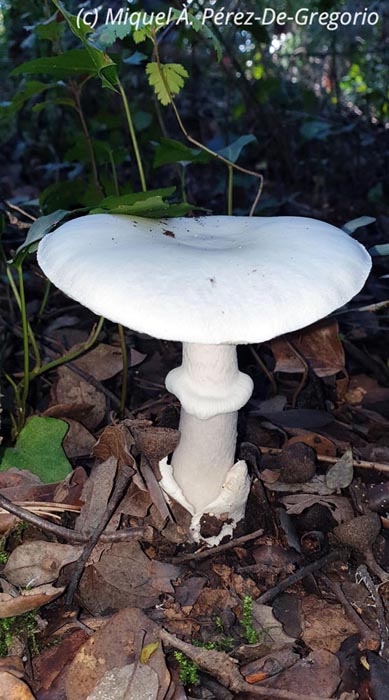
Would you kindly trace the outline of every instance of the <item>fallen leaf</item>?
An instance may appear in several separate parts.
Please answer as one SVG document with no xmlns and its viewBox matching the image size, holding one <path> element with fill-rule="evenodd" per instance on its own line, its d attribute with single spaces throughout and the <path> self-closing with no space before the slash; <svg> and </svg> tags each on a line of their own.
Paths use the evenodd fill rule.
<svg viewBox="0 0 389 700">
<path fill-rule="evenodd" d="M 99 561 L 86 567 L 80 583 L 79 594 L 84 605 L 91 613 L 100 614 L 130 606 L 146 608 L 156 605 L 162 592 L 170 593 L 174 591 L 171 580 L 177 578 L 180 571 L 178 567 L 151 559 L 145 554 L 137 541 L 112 544 L 103 548 Z"/>
<path fill-rule="evenodd" d="M 74 360 L 74 364 L 79 368 L 99 381 L 103 381 L 111 378 L 123 370 L 123 361 L 121 348 L 101 343 L 78 359 Z M 76 345 L 70 350 L 72 351 L 80 347 Z"/>
<path fill-rule="evenodd" d="M 86 700 L 93 692 L 107 672 L 124 668 L 135 663 L 142 646 L 155 642 L 159 637 L 159 627 L 136 608 L 126 608 L 115 615 L 101 628 L 77 651 L 76 655 L 69 668 L 66 685 L 67 700 Z M 158 692 L 151 699 L 161 700 L 165 697 L 170 684 L 170 675 L 166 667 L 164 654 L 160 644 L 150 657 L 147 665 L 138 664 L 140 667 L 152 670 L 157 677 Z M 138 681 L 142 681 L 143 691 L 136 695 L 122 696 L 129 700 L 145 700 L 147 696 L 144 685 L 145 676 L 140 676 Z M 108 695 L 112 700 L 116 696 Z M 147 679 L 151 677 L 148 672 Z"/>
<path fill-rule="evenodd" d="M 16 547 L 10 555 L 4 568 L 3 572 L 8 581 L 14 585 L 24 588 L 31 587 L 35 588 L 44 584 L 52 582 L 57 579 L 60 569 L 65 565 L 78 559 L 82 551 L 82 547 L 78 546 L 35 540 L 31 542 L 27 542 Z"/>
<path fill-rule="evenodd" d="M 329 488 L 334 490 L 346 488 L 351 484 L 354 475 L 353 458 L 352 448 L 348 448 L 339 460 L 328 468 L 326 475 L 326 483 Z"/>
<path fill-rule="evenodd" d="M 316 697 L 320 697 L 327 698 L 332 696 L 340 683 L 340 668 L 338 659 L 335 655 L 323 649 L 319 649 L 312 652 L 305 658 L 300 659 L 293 665 L 274 677 L 266 680 L 266 685 L 275 689 L 298 693 L 305 692 Z M 271 690 L 266 696 L 266 700 L 279 700 L 279 696 L 271 694 Z"/>
<path fill-rule="evenodd" d="M 88 696 L 87 700 L 104 700 L 104 698 L 109 698 L 109 700 L 141 700 L 157 700 L 159 690 L 158 677 L 152 668 L 138 664 L 131 664 L 106 672 L 93 691 Z"/>
<path fill-rule="evenodd" d="M 334 603 L 330 603 L 312 594 L 302 598 L 303 624 L 302 640 L 313 649 L 324 649 L 333 653 L 336 653 L 345 639 L 358 631 L 353 622 L 347 617 L 343 608 L 340 604 Z"/>
<path fill-rule="evenodd" d="M 322 455 L 336 457 L 337 451 L 335 444 L 328 438 L 317 433 L 309 432 L 311 433 L 304 433 L 290 438 L 284 446 L 291 445 L 295 443 L 301 442 L 313 448 L 317 455 Z"/>
<path fill-rule="evenodd" d="M 0 619 L 21 615 L 26 612 L 33 610 L 47 604 L 62 594 L 65 589 L 62 587 L 56 588 L 49 584 L 45 584 L 32 590 L 22 590 L 20 594 L 16 597 L 7 593 L 0 593 Z"/>
<path fill-rule="evenodd" d="M 69 427 L 68 433 L 66 435 L 63 442 L 63 447 L 66 454 L 69 459 L 73 459 L 78 457 L 89 456 L 95 443 L 95 439 L 91 432 L 81 423 L 68 418 L 65 418 L 66 421 Z"/>
<path fill-rule="evenodd" d="M 273 339 L 270 344 L 275 360 L 274 372 L 299 373 L 304 371 L 305 365 L 298 357 L 298 352 L 318 377 L 327 377 L 344 370 L 345 364 L 345 358 L 343 346 L 340 340 L 338 324 L 332 321 L 324 320 L 314 324 L 288 337 Z M 288 341 L 289 337 L 297 351 L 293 353 L 293 349 Z"/>
<path fill-rule="evenodd" d="M 5 671 L 0 671 L 0 700 L 37 700 L 28 687 L 22 680 Z"/>
<path fill-rule="evenodd" d="M 354 516 L 353 510 L 350 502 L 347 498 L 339 496 L 326 496 L 303 494 L 295 494 L 286 496 L 281 499 L 285 506 L 289 515 L 297 515 L 316 504 L 321 504 L 328 508 L 335 519 L 339 524 L 353 518 Z"/>
<path fill-rule="evenodd" d="M 100 523 L 105 512 L 112 491 L 115 478 L 117 471 L 117 458 L 112 456 L 102 463 L 95 465 L 89 477 L 84 486 L 82 493 L 82 497 L 84 504 L 75 525 L 75 530 L 88 536 Z"/>
<path fill-rule="evenodd" d="M 92 451 L 93 455 L 98 459 L 102 461 L 106 461 L 113 456 L 118 460 L 119 465 L 127 465 L 135 467 L 135 460 L 131 453 L 131 448 L 134 443 L 133 437 L 124 422 L 117 425 L 109 426 L 105 427 L 98 440 L 95 444 Z"/>
<path fill-rule="evenodd" d="M 85 631 L 78 628 L 73 630 L 67 634 L 53 646 L 45 649 L 33 657 L 32 661 L 34 672 L 33 690 L 39 694 L 39 700 L 53 700 L 56 698 L 65 697 L 65 679 L 68 667 L 70 663 L 73 659 L 79 647 L 89 639 L 89 635 Z"/>
<path fill-rule="evenodd" d="M 87 429 L 93 431 L 102 421 L 106 412 L 106 396 L 94 386 L 78 375 L 68 367 L 60 367 L 57 371 L 58 379 L 52 391 L 51 404 L 79 404 L 83 407 L 84 415 L 82 422 Z M 88 407 L 86 411 L 85 407 Z"/>
</svg>

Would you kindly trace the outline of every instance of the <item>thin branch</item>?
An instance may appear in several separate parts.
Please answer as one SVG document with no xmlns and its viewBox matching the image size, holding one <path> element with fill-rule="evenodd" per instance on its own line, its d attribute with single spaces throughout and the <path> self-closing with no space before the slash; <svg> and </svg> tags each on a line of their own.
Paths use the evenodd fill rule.
<svg viewBox="0 0 389 700">
<path fill-rule="evenodd" d="M 361 460 L 357 458 L 353 458 L 353 467 L 358 468 L 371 469 L 385 473 L 389 473 L 389 464 L 385 464 L 377 462 Z M 268 447 L 259 445 L 258 448 L 262 453 L 270 454 L 271 456 L 275 456 L 279 455 L 283 450 L 279 448 Z M 339 459 L 339 457 L 333 457 L 325 455 L 317 454 L 317 461 L 331 464 L 335 464 Z"/>
<path fill-rule="evenodd" d="M 90 538 L 65 527 L 52 523 L 21 507 L 15 504 L 4 496 L 0 494 L 0 507 L 16 516 L 23 521 L 29 523 L 42 530 L 65 540 L 73 544 L 84 544 L 88 543 Z M 137 538 L 147 537 L 149 531 L 147 527 L 142 527 L 136 528 L 134 527 L 107 534 L 103 534 L 100 538 L 102 542 L 110 543 Z"/>
<path fill-rule="evenodd" d="M 235 693 L 246 693 L 251 696 L 274 697 L 280 698 L 280 700 L 330 700 L 322 696 L 290 692 L 285 690 L 281 690 L 263 685 L 257 685 L 251 684 L 245 681 L 238 668 L 236 663 L 224 652 L 200 648 L 192 645 L 179 639 L 176 635 L 169 633 L 164 629 L 160 629 L 160 636 L 163 642 L 168 645 L 183 652 L 186 656 L 197 664 L 200 668 L 214 677 L 223 685 Z"/>
<path fill-rule="evenodd" d="M 228 542 L 209 549 L 197 551 L 193 553 L 170 558 L 169 561 L 176 563 L 178 563 L 195 560 L 196 561 L 207 558 L 228 550 L 252 540 L 263 535 L 263 529 L 259 529 L 249 534 L 233 539 Z"/>
</svg>

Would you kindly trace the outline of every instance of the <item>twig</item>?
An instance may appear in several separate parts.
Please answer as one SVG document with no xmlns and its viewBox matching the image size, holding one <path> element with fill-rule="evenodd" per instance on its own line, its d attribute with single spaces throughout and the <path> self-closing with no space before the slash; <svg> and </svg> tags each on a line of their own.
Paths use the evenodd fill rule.
<svg viewBox="0 0 389 700">
<path fill-rule="evenodd" d="M 192 645 L 179 639 L 176 635 L 169 633 L 164 629 L 160 629 L 160 636 L 163 642 L 181 651 L 189 658 L 193 661 L 203 670 L 211 675 L 231 691 L 235 693 L 247 693 L 251 696 L 272 697 L 276 697 L 282 700 L 330 700 L 322 696 L 312 695 L 308 695 L 281 690 L 267 686 L 250 684 L 244 680 L 235 662 L 224 652 L 200 648 Z"/>
<path fill-rule="evenodd" d="M 273 374 L 267 367 L 265 363 L 262 360 L 257 352 L 251 344 L 249 347 L 252 354 L 255 360 L 263 372 L 266 376 L 272 387 L 274 395 L 278 394 L 277 393 L 277 384 Z"/>
<path fill-rule="evenodd" d="M 75 564 L 72 570 L 72 574 L 66 595 L 66 604 L 71 605 L 86 563 L 90 555 L 97 543 L 105 528 L 109 522 L 113 514 L 123 497 L 134 471 L 131 467 L 122 467 L 118 469 L 116 477 L 116 482 L 111 496 L 108 502 L 107 507 L 99 524 L 92 532 L 87 542 L 81 555 Z"/>
<path fill-rule="evenodd" d="M 76 532 L 68 528 L 52 523 L 37 515 L 15 504 L 4 496 L 0 494 L 0 506 L 6 511 L 15 515 L 23 521 L 31 524 L 44 531 L 52 534 L 73 544 L 84 544 L 89 542 L 89 537 Z M 134 528 L 121 529 L 120 531 L 101 535 L 101 541 L 109 543 L 143 537 L 147 532 L 147 528 L 144 527 Z"/>
<path fill-rule="evenodd" d="M 27 212 L 16 205 L 7 200 L 5 200 L 6 205 L 12 209 L 19 212 L 20 213 L 28 218 L 34 222 L 35 220 L 36 222 L 36 217 L 35 217 Z"/>
<path fill-rule="evenodd" d="M 229 542 L 219 545 L 209 549 L 197 551 L 193 553 L 170 558 L 169 561 L 176 563 L 188 561 L 204 559 L 219 553 L 230 549 L 259 537 L 264 533 L 262 528 L 251 533 L 229 541 Z"/>
<path fill-rule="evenodd" d="M 263 604 L 270 602 L 285 590 L 295 583 L 301 580 L 307 576 L 321 569 L 329 563 L 339 558 L 340 554 L 340 550 L 335 550 L 316 561 L 301 568 L 293 574 L 288 577 L 275 586 L 269 589 L 256 599 L 256 603 Z"/>
<path fill-rule="evenodd" d="M 358 629 L 362 640 L 369 640 L 376 639 L 377 637 L 376 633 L 368 627 L 357 612 L 353 607 L 343 592 L 341 587 L 337 582 L 333 581 L 323 573 L 321 573 L 319 578 L 323 580 L 326 587 L 333 593 L 348 615 L 352 620 Z"/>
<path fill-rule="evenodd" d="M 358 468 L 371 469 L 386 473 L 389 473 L 389 464 L 383 464 L 383 463 L 360 460 L 357 458 L 353 458 L 353 467 Z M 264 446 L 258 446 L 259 450 L 263 453 L 269 454 L 274 456 L 279 455 L 283 450 L 279 448 L 271 448 Z M 325 455 L 317 454 L 318 461 L 331 464 L 335 464 L 339 459 L 339 457 L 333 457 Z"/>
</svg>

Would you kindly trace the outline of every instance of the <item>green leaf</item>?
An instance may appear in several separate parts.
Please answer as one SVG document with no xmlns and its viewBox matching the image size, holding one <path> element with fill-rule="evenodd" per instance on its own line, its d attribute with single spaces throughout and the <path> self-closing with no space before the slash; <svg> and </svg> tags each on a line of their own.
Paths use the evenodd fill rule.
<svg viewBox="0 0 389 700">
<path fill-rule="evenodd" d="M 62 34 L 65 28 L 64 23 L 57 21 L 57 12 L 53 16 L 44 22 L 35 25 L 34 30 L 36 34 L 40 39 L 44 39 L 53 42 L 57 41 Z"/>
<path fill-rule="evenodd" d="M 68 430 L 68 424 L 64 421 L 53 418 L 34 416 L 27 421 L 18 437 L 14 448 L 6 448 L 0 449 L 0 472 L 13 467 L 27 470 L 35 474 L 45 483 L 51 483 L 61 481 L 73 470 L 62 447 L 62 442 Z"/>
<path fill-rule="evenodd" d="M 203 22 L 202 19 L 198 18 L 193 14 L 187 11 L 187 16 L 192 30 L 193 28 L 196 32 L 201 34 L 205 39 L 211 43 L 213 47 L 216 52 L 218 61 L 220 61 L 222 57 L 222 47 L 220 42 L 208 24 Z M 182 15 L 182 10 L 175 10 L 173 16 L 177 22 Z"/>
<path fill-rule="evenodd" d="M 102 200 L 96 208 L 91 210 L 91 214 L 108 212 L 116 214 L 134 215 L 153 218 L 158 218 L 166 216 L 182 216 L 195 207 L 186 203 L 171 204 L 164 200 L 175 192 L 175 187 L 171 187 L 157 190 L 153 190 L 143 193 L 135 193 L 118 196 L 110 196 Z"/>
<path fill-rule="evenodd" d="M 156 642 L 151 642 L 144 646 L 142 648 L 140 655 L 140 663 L 142 664 L 146 664 L 149 660 L 152 655 L 159 647 L 160 643 L 159 641 L 154 641 Z"/>
<path fill-rule="evenodd" d="M 54 221 L 56 218 L 58 210 L 68 211 L 77 207 L 87 205 L 84 199 L 85 189 L 85 182 L 80 178 L 75 179 L 55 182 L 50 185 L 41 192 L 39 200 L 40 206 L 44 215 L 54 214 Z M 99 197 L 94 201 L 98 201 Z"/>
<path fill-rule="evenodd" d="M 112 45 L 118 40 L 123 39 L 132 32 L 133 28 L 129 23 L 123 22 L 109 22 L 101 25 L 92 35 L 93 44 L 98 48 L 103 50 Z"/>
<path fill-rule="evenodd" d="M 39 58 L 28 61 L 18 66 L 12 71 L 11 75 L 28 74 L 46 74 L 59 79 L 65 78 L 71 75 L 78 75 L 82 74 L 91 75 L 96 75 L 98 71 L 90 53 L 84 48 L 82 49 L 72 49 L 56 56 Z"/>
<path fill-rule="evenodd" d="M 179 163 L 182 165 L 186 165 L 190 163 L 205 163 L 209 162 L 209 157 L 207 153 L 198 149 L 191 148 L 174 139 L 162 138 L 160 142 L 157 146 L 153 166 L 156 168 L 166 164 Z"/>
<path fill-rule="evenodd" d="M 377 220 L 373 217 L 367 216 L 363 216 L 349 221 L 342 226 L 342 230 L 349 234 L 354 233 L 358 228 L 363 227 L 375 222 Z"/>
<path fill-rule="evenodd" d="M 66 106 L 76 108 L 76 103 L 72 98 L 62 97 L 50 99 L 40 102 L 33 106 L 32 111 L 38 113 L 44 110 L 44 109 L 53 105 Z"/>
<path fill-rule="evenodd" d="M 94 67 L 95 73 L 98 74 L 104 87 L 116 92 L 116 87 L 118 83 L 118 78 L 117 67 L 114 61 L 103 51 L 93 46 L 87 38 L 89 34 L 93 31 L 91 27 L 85 24 L 82 19 L 78 18 L 67 11 L 60 0 L 52 0 L 54 4 L 60 11 L 66 20 L 71 30 L 83 43 L 91 61 Z"/>
<path fill-rule="evenodd" d="M 234 163 L 237 161 L 243 148 L 250 143 L 258 141 L 253 134 L 241 135 L 237 140 L 230 144 L 226 147 L 218 151 L 219 155 L 220 155 Z"/>
<path fill-rule="evenodd" d="M 20 255 L 23 255 L 28 249 L 28 252 L 32 252 L 36 250 L 38 242 L 60 222 L 73 213 L 62 209 L 60 209 L 48 215 L 41 217 L 34 221 L 29 230 L 26 239 L 16 251 L 13 263 L 17 263 Z"/>
<path fill-rule="evenodd" d="M 27 81 L 23 86 L 14 96 L 11 102 L 5 106 L 0 107 L 0 116 L 5 116 L 9 117 L 13 115 L 22 108 L 26 101 L 56 85 L 33 80 L 31 81 Z"/>
<path fill-rule="evenodd" d="M 183 87 L 185 78 L 188 78 L 188 73 L 184 67 L 180 64 L 160 64 L 160 70 L 157 62 L 147 63 L 146 72 L 148 76 L 149 83 L 154 89 L 158 99 L 164 106 L 171 102 L 171 96 L 177 95 Z M 160 72 L 161 68 L 162 76 Z"/>
</svg>

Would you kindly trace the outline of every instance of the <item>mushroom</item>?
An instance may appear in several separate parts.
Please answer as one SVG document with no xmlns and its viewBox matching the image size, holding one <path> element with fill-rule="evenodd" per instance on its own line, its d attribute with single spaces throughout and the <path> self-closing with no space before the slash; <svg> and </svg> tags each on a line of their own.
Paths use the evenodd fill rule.
<svg viewBox="0 0 389 700">
<path fill-rule="evenodd" d="M 192 513 L 192 532 L 194 539 L 199 539 L 200 521 L 204 513 L 219 516 L 224 523 L 220 534 L 209 541 L 212 545 L 231 532 L 243 515 L 250 485 L 245 461 L 234 462 L 237 436 L 237 412 L 250 398 L 253 388 L 252 379 L 238 370 L 236 345 L 262 342 L 311 324 L 345 303 L 361 289 L 371 267 L 371 260 L 363 246 L 335 227 L 309 218 L 293 217 L 264 218 L 213 216 L 160 220 L 120 215 L 96 214 L 78 218 L 64 224 L 41 240 L 38 251 L 39 264 L 49 279 L 64 292 L 96 313 L 132 329 L 160 338 L 183 343 L 182 364 L 167 375 L 166 386 L 181 401 L 180 441 L 169 463 L 167 458 L 160 463 L 162 478 L 161 485 L 168 497 L 176 499 Z"/>
</svg>

